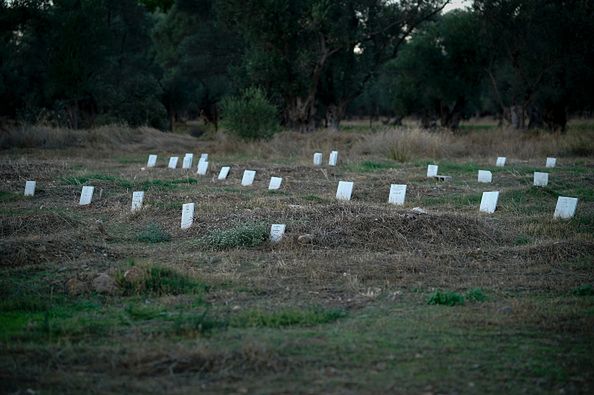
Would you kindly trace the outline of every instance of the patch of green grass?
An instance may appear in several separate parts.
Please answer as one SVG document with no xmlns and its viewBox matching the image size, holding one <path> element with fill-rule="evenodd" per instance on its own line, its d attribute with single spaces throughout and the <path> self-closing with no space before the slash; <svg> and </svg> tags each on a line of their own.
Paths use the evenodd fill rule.
<svg viewBox="0 0 594 395">
<path fill-rule="evenodd" d="M 194 314 L 185 314 L 181 313 L 177 315 L 174 321 L 174 325 L 173 332 L 179 335 L 191 336 L 195 334 L 203 334 L 201 335 L 209 334 L 216 330 L 223 330 L 227 328 L 229 324 L 227 321 L 211 317 L 208 313 L 208 309 L 205 309 L 202 313 Z"/>
<path fill-rule="evenodd" d="M 594 296 L 594 287 L 590 284 L 584 284 L 573 289 L 572 294 L 576 296 Z"/>
<path fill-rule="evenodd" d="M 136 274 L 133 280 L 124 277 L 124 272 L 120 271 L 115 279 L 122 290 L 125 296 L 138 295 L 151 295 L 156 296 L 189 294 L 200 295 L 207 291 L 208 287 L 204 284 L 195 279 L 168 267 L 156 266 L 150 266 L 146 267 L 139 267 L 135 270 Z"/>
<path fill-rule="evenodd" d="M 159 179 L 143 181 L 143 182 L 137 184 L 137 189 L 145 191 L 152 189 L 172 190 L 180 186 L 185 186 L 198 184 L 198 179 L 189 177 L 171 180 L 163 180 Z"/>
<path fill-rule="evenodd" d="M 243 224 L 230 229 L 213 231 L 208 235 L 201 239 L 201 243 L 209 247 L 216 249 L 227 249 L 245 247 L 256 247 L 264 243 L 268 238 L 268 229 L 266 225 L 258 223 L 249 223 L 247 224 Z"/>
<path fill-rule="evenodd" d="M 446 291 L 443 292 L 438 290 L 431 294 L 427 303 L 430 305 L 444 305 L 448 306 L 463 305 L 464 303 L 464 297 L 456 292 Z"/>
<path fill-rule="evenodd" d="M 524 234 L 520 234 L 518 235 L 517 235 L 514 241 L 514 244 L 518 246 L 523 245 L 529 244 L 531 242 L 531 238 L 528 236 Z"/>
<path fill-rule="evenodd" d="M 88 174 L 80 176 L 76 176 L 62 177 L 62 181 L 67 185 L 83 185 L 93 181 L 107 181 L 112 183 L 122 188 L 133 188 L 133 183 L 125 179 L 119 177 L 98 173 L 93 174 Z"/>
<path fill-rule="evenodd" d="M 468 290 L 465 294 L 465 299 L 470 301 L 477 302 L 483 302 L 487 300 L 488 298 L 487 296 L 481 288 L 476 288 Z"/>
<path fill-rule="evenodd" d="M 155 223 L 149 223 L 147 227 L 138 234 L 137 239 L 138 241 L 148 243 L 154 243 L 167 242 L 171 240 L 171 235 L 164 230 L 159 224 Z"/>
<path fill-rule="evenodd" d="M 474 163 L 467 163 L 445 162 L 439 162 L 439 174 L 449 175 L 457 173 L 478 173 L 478 170 L 492 170 L 492 168 L 488 166 L 481 166 Z"/>
<path fill-rule="evenodd" d="M 20 200 L 24 198 L 24 196 L 18 193 L 6 191 L 0 191 L 0 202 L 7 202 L 16 201 Z"/>
<path fill-rule="evenodd" d="M 421 197 L 421 204 L 427 206 L 450 205 L 456 207 L 465 207 L 470 206 L 475 207 L 476 205 L 477 210 L 482 198 L 482 194 L 478 193 L 473 193 L 471 194 L 448 194 L 437 196 L 425 196 Z"/>
<path fill-rule="evenodd" d="M 365 161 L 354 165 L 347 166 L 347 170 L 361 172 L 372 172 L 399 167 L 395 163 L 383 162 L 369 161 Z"/>
<path fill-rule="evenodd" d="M 309 194 L 309 195 L 302 196 L 304 200 L 313 202 L 320 203 L 325 201 L 325 199 L 317 195 L 313 194 Z"/>
<path fill-rule="evenodd" d="M 332 322 L 346 316 L 346 311 L 338 309 L 330 309 L 313 308 L 309 309 L 286 309 L 273 312 L 266 312 L 259 310 L 253 310 L 245 311 L 235 316 L 232 316 L 230 320 L 230 326 L 242 328 L 251 327 L 260 327 L 279 328 L 289 326 L 312 326 Z"/>
</svg>

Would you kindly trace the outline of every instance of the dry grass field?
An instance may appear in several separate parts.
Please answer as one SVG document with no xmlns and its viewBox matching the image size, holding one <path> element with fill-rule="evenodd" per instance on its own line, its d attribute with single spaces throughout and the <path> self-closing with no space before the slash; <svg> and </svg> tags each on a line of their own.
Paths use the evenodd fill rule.
<svg viewBox="0 0 594 395">
<path fill-rule="evenodd" d="M 110 393 L 241 393 L 552 394 L 592 394 L 594 387 L 594 126 L 577 122 L 566 135 L 535 134 L 469 126 L 461 136 L 408 129 L 367 128 L 362 124 L 349 124 L 342 133 L 280 134 L 268 142 L 243 143 L 220 134 L 202 137 L 109 127 L 84 132 L 37 127 L 0 134 L 0 328 L 0 393 Z M 576 217 L 568 221 L 553 220 L 553 212 L 559 195 L 579 198 Z M 166 169 L 168 156 L 194 152 L 193 171 Z M 498 209 L 493 215 L 478 213 L 481 193 L 500 190 Z M 392 183 L 409 185 L 404 207 L 386 204 Z M 325 165 L 331 148 L 339 150 L 339 166 L 315 168 L 311 162 L 314 151 L 323 152 Z M 195 202 L 195 223 L 188 231 L 179 229 L 182 203 Z M 355 181 L 352 202 L 335 201 L 338 180 Z M 277 245 L 267 241 L 271 223 L 286 223 L 286 237 Z M 77 205 L 82 185 L 94 185 L 95 192 L 91 206 Z M 199 177 L 194 169 L 201 151 L 209 153 L 209 175 Z M 439 173 L 454 177 L 442 183 L 426 177 L 426 164 L 439 164 Z M 132 191 L 145 190 L 144 209 L 130 213 Z M 533 171 L 549 171 L 549 187 L 532 186 Z M 245 168 L 258 171 L 253 187 L 239 186 Z M 493 184 L 477 184 L 478 169 L 493 171 Z M 25 180 L 37 180 L 35 197 L 22 197 Z M 280 191 L 267 191 L 270 176 L 284 177 Z M 215 176 L 222 165 L 232 166 L 228 180 L 218 182 Z M 143 169 L 150 153 L 159 154 L 157 169 Z M 545 169 L 545 157 L 557 156 L 557 168 Z M 508 156 L 505 168 L 494 167 L 496 156 Z M 420 206 L 426 213 L 411 210 Z"/>
</svg>

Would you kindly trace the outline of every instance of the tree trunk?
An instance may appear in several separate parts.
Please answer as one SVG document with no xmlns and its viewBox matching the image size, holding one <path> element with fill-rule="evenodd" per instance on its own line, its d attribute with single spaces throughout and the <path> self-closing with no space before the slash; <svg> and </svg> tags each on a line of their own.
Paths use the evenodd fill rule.
<svg viewBox="0 0 594 395">
<path fill-rule="evenodd" d="M 330 104 L 327 109 L 326 113 L 327 127 L 332 131 L 338 131 L 340 127 L 340 124 L 344 116 L 347 102 L 344 101 L 337 104 Z"/>
</svg>

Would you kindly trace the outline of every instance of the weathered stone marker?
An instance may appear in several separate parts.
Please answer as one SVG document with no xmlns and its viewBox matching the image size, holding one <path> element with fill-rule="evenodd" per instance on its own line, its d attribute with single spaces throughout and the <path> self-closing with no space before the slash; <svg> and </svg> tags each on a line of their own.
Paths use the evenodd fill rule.
<svg viewBox="0 0 594 395">
<path fill-rule="evenodd" d="M 274 243 L 277 243 L 281 241 L 284 235 L 286 226 L 285 224 L 273 224 L 272 226 L 271 224 L 270 237 L 270 241 Z"/>
<path fill-rule="evenodd" d="M 252 185 L 255 178 L 256 172 L 257 171 L 249 170 L 245 170 L 243 174 L 242 180 L 241 183 L 242 186 L 248 186 Z"/>
<path fill-rule="evenodd" d="M 433 177 L 437 176 L 438 170 L 438 166 L 436 165 L 428 165 L 427 170 L 427 177 Z"/>
<path fill-rule="evenodd" d="M 547 157 L 546 160 L 546 167 L 549 168 L 554 168 L 556 165 L 556 158 L 552 157 Z"/>
<path fill-rule="evenodd" d="M 83 186 L 82 189 L 79 202 L 79 205 L 88 205 L 91 203 L 94 190 L 94 186 Z"/>
<path fill-rule="evenodd" d="M 540 172 L 534 172 L 533 185 L 536 186 L 543 187 L 548 185 L 548 178 L 549 174 L 548 173 Z"/>
<path fill-rule="evenodd" d="M 178 157 L 170 157 L 168 165 L 168 168 L 173 169 L 175 169 L 177 165 L 178 159 Z"/>
<path fill-rule="evenodd" d="M 194 215 L 194 203 L 187 203 L 182 205 L 182 210 L 181 225 L 181 229 L 187 229 L 191 227 L 193 223 Z"/>
<path fill-rule="evenodd" d="M 26 181 L 25 185 L 24 196 L 34 196 L 36 184 L 36 181 Z"/>
<path fill-rule="evenodd" d="M 202 161 L 208 161 L 208 153 L 202 153 L 199 160 Z"/>
<path fill-rule="evenodd" d="M 351 198 L 353 186 L 353 182 L 339 181 L 339 182 L 336 195 L 336 199 L 338 200 L 342 200 L 349 201 Z"/>
<path fill-rule="evenodd" d="M 230 167 L 229 166 L 225 166 L 221 168 L 221 169 L 218 176 L 218 180 L 225 180 L 227 177 L 230 171 Z"/>
<path fill-rule="evenodd" d="M 209 162 L 201 160 L 200 160 L 198 164 L 197 171 L 198 175 L 199 175 L 203 176 L 207 174 L 208 166 Z"/>
<path fill-rule="evenodd" d="M 483 170 L 479 170 L 478 173 L 478 182 L 481 183 L 491 183 L 492 181 L 492 175 L 491 171 Z"/>
<path fill-rule="evenodd" d="M 403 205 L 405 201 L 405 198 L 407 185 L 403 184 L 391 184 L 388 203 L 398 205 Z"/>
<path fill-rule="evenodd" d="M 150 155 L 149 155 L 147 163 L 147 168 L 151 168 L 156 166 L 157 159 L 157 155 L 152 154 Z"/>
<path fill-rule="evenodd" d="M 182 166 L 183 169 L 191 169 L 193 160 L 193 154 L 189 153 L 186 153 L 183 159 Z"/>
<path fill-rule="evenodd" d="M 136 211 L 141 209 L 142 207 L 144 196 L 144 191 L 135 191 L 137 192 L 133 192 L 132 198 L 132 202 L 131 211 Z"/>
<path fill-rule="evenodd" d="M 494 191 L 490 192 L 483 192 L 481 201 L 480 206 L 480 212 L 490 213 L 494 213 L 496 209 L 499 195 L 499 191 Z"/>
<path fill-rule="evenodd" d="M 329 160 L 329 166 L 335 166 L 337 165 L 338 155 L 338 151 L 333 151 L 330 153 Z"/>
<path fill-rule="evenodd" d="M 321 166 L 322 164 L 323 158 L 323 154 L 318 152 L 316 153 L 314 153 L 313 160 L 314 167 L 315 166 Z"/>
<path fill-rule="evenodd" d="M 276 190 L 280 189 L 282 181 L 282 178 L 280 177 L 271 177 L 268 189 L 271 190 Z"/>
<path fill-rule="evenodd" d="M 578 198 L 568 197 L 559 196 L 556 206 L 553 219 L 569 219 L 575 216 L 576 208 L 577 208 Z"/>
<path fill-rule="evenodd" d="M 506 162 L 506 157 L 498 157 L 496 161 L 496 166 L 499 167 L 504 167 Z"/>
</svg>

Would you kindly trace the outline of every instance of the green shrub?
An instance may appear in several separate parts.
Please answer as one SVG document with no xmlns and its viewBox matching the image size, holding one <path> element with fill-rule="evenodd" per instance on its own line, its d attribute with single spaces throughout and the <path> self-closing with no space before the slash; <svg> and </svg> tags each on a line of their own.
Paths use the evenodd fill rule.
<svg viewBox="0 0 594 395">
<path fill-rule="evenodd" d="M 594 294 L 594 287 L 590 284 L 587 284 L 576 287 L 573 291 L 573 295 L 578 296 L 593 296 Z"/>
<path fill-rule="evenodd" d="M 252 139 L 269 138 L 280 129 L 277 116 L 277 109 L 270 103 L 261 89 L 255 88 L 248 88 L 238 97 L 231 97 L 225 98 L 222 102 L 223 126 L 233 133 L 245 139 Z"/>
<path fill-rule="evenodd" d="M 255 247 L 260 245 L 268 239 L 268 230 L 266 225 L 262 224 L 253 223 L 251 224 L 244 224 L 230 229 L 214 231 L 202 239 L 202 243 L 214 249 L 226 249 L 242 247 Z"/>
<path fill-rule="evenodd" d="M 487 296 L 483 291 L 481 288 L 475 288 L 466 292 L 465 297 L 468 300 L 478 302 L 483 302 L 487 300 Z"/>
<path fill-rule="evenodd" d="M 118 284 L 123 290 L 124 296 L 139 295 L 151 295 L 160 296 L 164 295 L 201 294 L 207 290 L 206 285 L 194 279 L 171 268 L 159 266 L 146 266 L 148 267 L 137 266 L 135 270 L 135 274 L 133 278 L 126 278 L 123 272 L 118 273 L 116 280 Z"/>
<path fill-rule="evenodd" d="M 449 306 L 460 305 L 464 304 L 464 297 L 456 292 L 452 292 L 446 291 L 447 292 L 435 291 L 430 297 L 428 301 L 428 305 L 445 305 Z"/>
<path fill-rule="evenodd" d="M 166 242 L 171 240 L 171 235 L 164 230 L 159 224 L 155 223 L 150 223 L 144 230 L 139 233 L 138 238 L 137 236 L 138 241 L 149 243 L 153 243 Z"/>
</svg>

